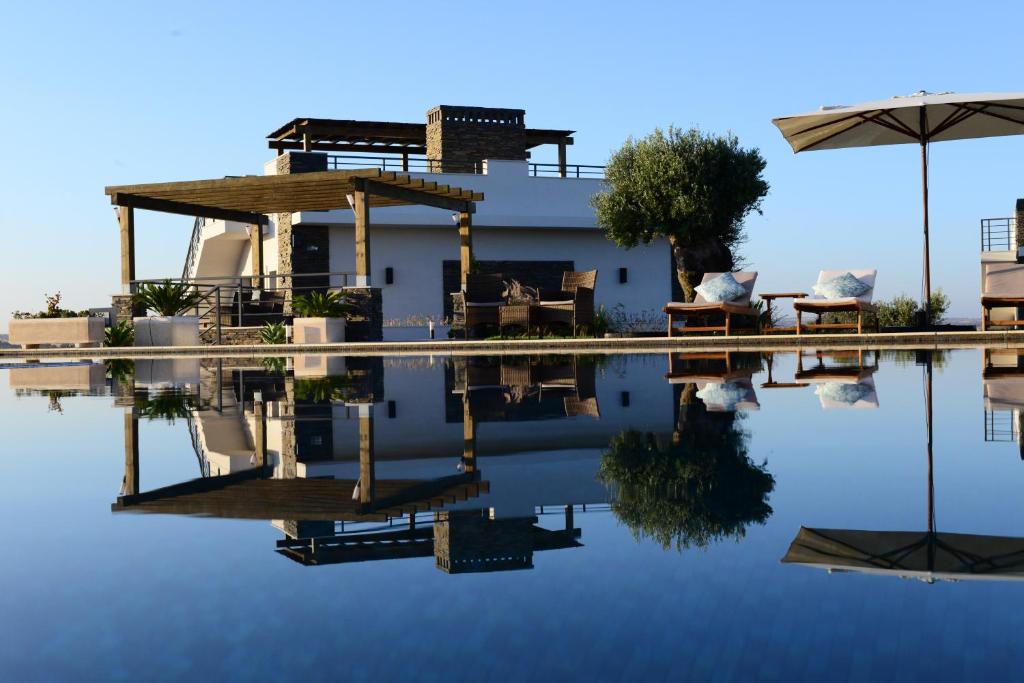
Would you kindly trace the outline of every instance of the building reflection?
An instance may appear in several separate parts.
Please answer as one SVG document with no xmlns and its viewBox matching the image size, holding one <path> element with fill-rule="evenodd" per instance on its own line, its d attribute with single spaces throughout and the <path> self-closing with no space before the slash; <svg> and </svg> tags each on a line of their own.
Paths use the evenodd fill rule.
<svg viewBox="0 0 1024 683">
<path fill-rule="evenodd" d="M 643 385 L 656 368 L 615 377 L 599 390 L 594 360 L 568 356 L 561 358 L 464 359 L 399 361 L 380 357 L 262 362 L 202 361 L 187 420 L 201 477 L 148 491 L 141 489 L 139 421 L 145 419 L 150 387 L 136 387 L 131 404 L 125 406 L 125 473 L 122 491 L 112 507 L 115 512 L 156 513 L 267 520 L 283 533 L 275 548 L 279 554 L 306 565 L 434 556 L 436 567 L 447 574 L 532 568 L 534 552 L 579 547 L 582 531 L 574 524 L 579 514 L 608 508 L 608 491 L 595 475 L 615 424 L 601 420 L 600 393 L 620 399 L 609 412 L 621 419 L 636 416 L 639 425 L 663 433 L 672 428 L 669 397 L 644 396 Z M 643 400 L 632 404 L 627 398 L 632 384 Z"/>
<path fill-rule="evenodd" d="M 1006 348 L 1008 349 L 985 349 L 983 355 L 984 438 L 986 442 L 1016 442 L 1022 459 L 1024 459 L 1024 445 L 1021 438 L 1024 409 L 1024 349 Z"/>
</svg>

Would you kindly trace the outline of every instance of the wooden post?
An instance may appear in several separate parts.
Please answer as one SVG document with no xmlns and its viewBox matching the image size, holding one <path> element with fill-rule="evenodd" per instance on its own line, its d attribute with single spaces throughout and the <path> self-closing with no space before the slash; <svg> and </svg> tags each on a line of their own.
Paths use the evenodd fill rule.
<svg viewBox="0 0 1024 683">
<path fill-rule="evenodd" d="M 370 226 L 369 195 L 361 183 L 356 186 L 354 193 L 353 208 L 355 215 L 355 235 L 356 287 L 370 287 L 370 248 L 368 231 Z"/>
<path fill-rule="evenodd" d="M 254 439 L 256 467 L 264 467 L 267 463 L 266 452 L 267 444 L 265 407 L 263 401 L 254 401 Z"/>
<path fill-rule="evenodd" d="M 574 528 L 574 510 L 572 504 L 567 504 L 564 509 L 565 521 L 565 530 L 570 533 Z"/>
<path fill-rule="evenodd" d="M 371 504 L 375 499 L 374 445 L 372 405 L 359 405 L 359 499 L 361 504 Z"/>
<path fill-rule="evenodd" d="M 464 420 L 464 439 L 463 462 L 465 468 L 465 472 L 471 473 L 476 471 L 476 428 L 475 421 L 470 410 L 468 395 L 463 398 Z"/>
<path fill-rule="evenodd" d="M 125 465 L 123 495 L 137 495 L 139 491 L 139 449 L 138 418 L 133 408 L 125 410 L 124 416 L 124 443 Z"/>
<path fill-rule="evenodd" d="M 310 134 L 307 132 L 303 132 L 302 138 L 303 148 L 303 152 L 312 152 L 312 143 Z"/>
<path fill-rule="evenodd" d="M 465 289 L 468 276 L 470 272 L 473 258 L 471 228 L 471 213 L 462 210 L 459 214 L 460 263 L 460 281 L 463 289 Z"/>
<path fill-rule="evenodd" d="M 409 156 L 408 152 L 402 152 L 402 172 L 409 172 Z"/>
<path fill-rule="evenodd" d="M 252 286 L 258 289 L 262 289 L 263 285 L 264 263 L 263 240 L 263 233 L 261 224 L 256 223 L 250 226 L 250 242 L 252 273 Z"/>
<path fill-rule="evenodd" d="M 567 177 L 567 164 L 566 145 L 564 141 L 558 143 L 558 162 L 559 176 L 563 178 Z"/>
<path fill-rule="evenodd" d="M 120 206 L 118 210 L 118 219 L 120 230 L 121 279 L 124 294 L 130 293 L 130 284 L 135 278 L 135 248 L 134 225 L 134 212 L 132 207 Z"/>
</svg>

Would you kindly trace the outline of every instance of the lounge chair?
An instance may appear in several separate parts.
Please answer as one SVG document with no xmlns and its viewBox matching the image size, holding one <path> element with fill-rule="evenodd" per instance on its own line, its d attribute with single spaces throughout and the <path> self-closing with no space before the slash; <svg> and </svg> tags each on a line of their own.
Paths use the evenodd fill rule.
<svg viewBox="0 0 1024 683">
<path fill-rule="evenodd" d="M 734 366 L 735 354 L 728 352 L 712 353 L 689 353 L 669 354 L 669 372 L 664 376 L 670 384 L 694 384 L 696 388 L 696 396 L 703 401 L 707 410 L 711 412 L 733 412 L 737 410 L 759 410 L 759 405 L 752 381 L 755 367 Z"/>
<path fill-rule="evenodd" d="M 871 288 L 858 297 L 851 297 L 828 299 L 819 295 L 794 299 L 793 306 L 796 312 L 796 334 L 800 335 L 803 329 L 844 329 L 863 333 L 863 313 L 874 313 L 878 308 L 871 302 L 877 273 L 876 269 L 861 269 L 857 270 L 843 270 L 821 271 L 816 284 L 821 284 L 848 272 Z M 835 313 L 838 312 L 855 312 L 858 316 L 856 322 L 844 323 L 818 323 L 802 325 L 802 313 L 813 313 L 819 316 L 825 313 Z M 876 316 L 875 328 L 878 332 L 878 322 Z"/>
<path fill-rule="evenodd" d="M 463 325 L 464 337 L 468 339 L 471 328 L 482 324 L 499 325 L 499 307 L 505 305 L 504 294 L 504 276 L 500 274 L 469 274 L 465 288 L 461 291 L 452 294 L 453 300 L 454 320 L 456 327 L 460 321 Z"/>
<path fill-rule="evenodd" d="M 797 382 L 815 385 L 815 392 L 823 409 L 873 409 L 879 407 L 873 376 L 878 367 L 878 352 L 873 352 L 873 364 L 865 363 L 863 351 L 848 353 L 838 352 L 830 353 L 816 352 L 817 363 L 815 367 L 804 369 L 802 352 L 798 356 L 798 366 L 795 376 Z M 854 362 L 826 365 L 824 361 L 826 357 L 841 360 L 847 359 Z"/>
<path fill-rule="evenodd" d="M 1024 264 L 1010 263 L 987 263 L 982 265 L 982 294 L 981 298 L 982 314 L 982 331 L 986 330 L 991 326 L 1011 326 L 1024 325 L 1024 320 L 1018 319 L 1020 307 L 1024 306 Z M 1012 318 L 1003 320 L 991 320 L 991 312 L 992 308 L 1011 308 L 1014 312 Z"/>
<path fill-rule="evenodd" d="M 593 327 L 594 317 L 594 291 L 596 286 L 597 270 L 563 272 L 561 289 L 557 291 L 540 290 L 540 297 L 537 303 L 539 308 L 538 323 L 543 326 L 554 324 L 565 324 L 569 326 L 574 337 L 581 327 Z"/>
<path fill-rule="evenodd" d="M 728 302 L 710 302 L 698 293 L 693 302 L 670 302 L 663 307 L 663 311 L 668 315 L 668 337 L 673 336 L 675 319 L 682 318 L 687 321 L 692 317 L 705 318 L 705 326 L 696 327 L 687 325 L 683 327 L 683 332 L 724 332 L 727 337 L 731 334 L 731 319 L 733 315 L 751 316 L 756 318 L 759 314 L 758 310 L 752 307 L 750 302 L 757 276 L 757 272 L 733 272 L 733 277 L 747 292 L 739 298 Z M 724 314 L 724 324 L 719 326 L 707 325 L 706 317 Z M 707 283 L 723 273 L 705 273 L 701 284 Z"/>
</svg>

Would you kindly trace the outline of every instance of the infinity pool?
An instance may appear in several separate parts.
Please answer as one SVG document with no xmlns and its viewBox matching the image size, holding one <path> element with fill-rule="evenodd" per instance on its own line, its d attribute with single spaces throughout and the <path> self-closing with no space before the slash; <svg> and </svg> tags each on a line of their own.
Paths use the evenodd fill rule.
<svg viewBox="0 0 1024 683">
<path fill-rule="evenodd" d="M 0 500 L 7 550 L 0 564 L 0 677 L 4 680 L 624 680 L 937 680 L 1014 678 L 1024 660 L 1019 644 L 1024 622 L 1024 453 L 1018 443 L 1024 402 L 1024 350 L 771 354 L 737 353 L 610 356 L 216 359 L 23 365 L 0 371 L 0 407 L 4 435 Z"/>
</svg>

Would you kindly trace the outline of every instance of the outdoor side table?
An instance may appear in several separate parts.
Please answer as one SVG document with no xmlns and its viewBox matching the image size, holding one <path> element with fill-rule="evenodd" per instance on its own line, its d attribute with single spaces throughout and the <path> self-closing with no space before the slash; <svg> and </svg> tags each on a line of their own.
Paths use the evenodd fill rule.
<svg viewBox="0 0 1024 683">
<path fill-rule="evenodd" d="M 788 298 L 794 299 L 803 298 L 809 296 L 806 292 L 784 292 L 782 293 L 763 293 L 759 295 L 761 299 L 765 301 L 766 307 L 766 316 L 770 325 L 771 317 L 771 309 L 773 300 Z M 796 327 L 765 327 L 762 331 L 766 333 L 779 332 L 789 332 L 796 331 Z"/>
<path fill-rule="evenodd" d="M 529 332 L 533 323 L 534 311 L 536 307 L 528 303 L 517 303 L 503 305 L 498 308 L 498 312 L 499 334 L 503 334 L 506 326 L 520 326 Z"/>
</svg>

